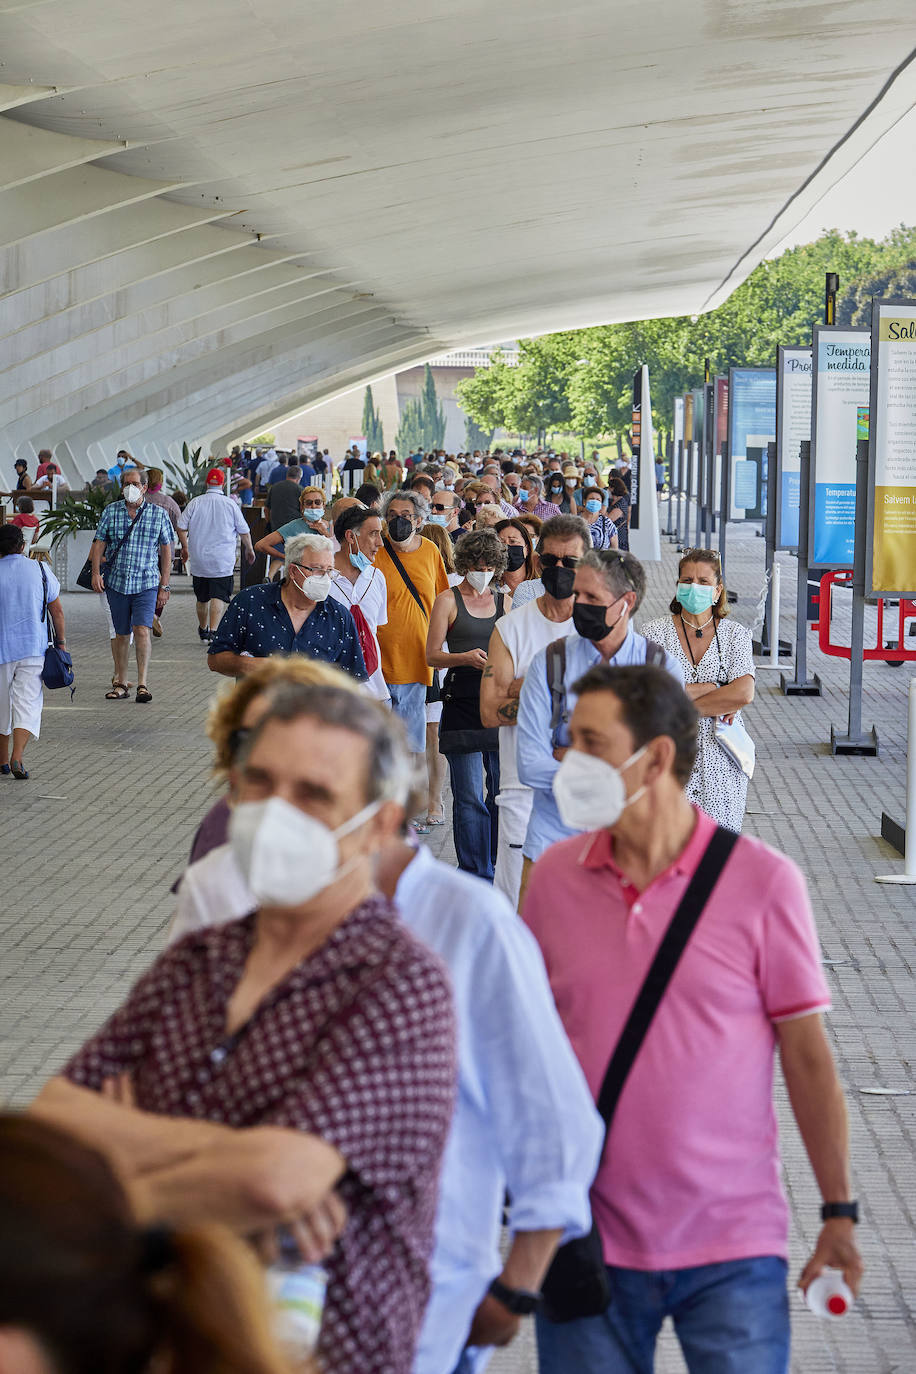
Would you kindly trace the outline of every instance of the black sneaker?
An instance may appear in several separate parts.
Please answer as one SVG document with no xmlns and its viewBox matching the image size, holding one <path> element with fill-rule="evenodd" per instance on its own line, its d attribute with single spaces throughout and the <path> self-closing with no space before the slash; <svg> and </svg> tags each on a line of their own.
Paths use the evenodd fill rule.
<svg viewBox="0 0 916 1374">
<path fill-rule="evenodd" d="M 198 634 L 201 641 L 208 642 L 212 639 L 212 632 L 207 629 L 203 629 L 199 627 L 198 630 Z"/>
</svg>

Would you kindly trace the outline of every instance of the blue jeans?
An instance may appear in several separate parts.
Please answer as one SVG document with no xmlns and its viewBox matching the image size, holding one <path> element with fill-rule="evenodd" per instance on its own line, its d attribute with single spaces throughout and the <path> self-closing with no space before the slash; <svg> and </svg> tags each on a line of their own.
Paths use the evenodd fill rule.
<svg viewBox="0 0 916 1374">
<path fill-rule="evenodd" d="M 499 788 L 499 756 L 497 750 L 483 753 L 447 754 L 453 802 L 453 837 L 459 869 L 492 882 L 496 857 L 498 816 L 495 799 Z M 483 784 L 486 780 L 485 795 Z"/>
<path fill-rule="evenodd" d="M 415 754 L 425 754 L 426 746 L 426 683 L 410 683 L 408 684 L 388 684 L 393 712 L 404 722 L 408 740 L 408 749 Z"/>
<path fill-rule="evenodd" d="M 640 1271 L 609 1266 L 612 1302 L 604 1315 L 556 1325 L 538 1314 L 537 1331 L 540 1374 L 653 1374 L 656 1339 L 666 1316 L 671 1316 L 690 1374 L 787 1374 L 789 1361 L 789 1316 L 785 1261 L 777 1257 L 760 1257 L 669 1271 Z"/>
</svg>

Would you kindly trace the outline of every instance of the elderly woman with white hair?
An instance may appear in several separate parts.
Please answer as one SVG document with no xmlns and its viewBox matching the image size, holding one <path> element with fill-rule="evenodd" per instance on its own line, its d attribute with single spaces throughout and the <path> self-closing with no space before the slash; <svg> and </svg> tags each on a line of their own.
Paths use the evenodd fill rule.
<svg viewBox="0 0 916 1374">
<path fill-rule="evenodd" d="M 286 540 L 284 548 L 284 579 L 280 582 L 246 587 L 231 601 L 207 650 L 211 671 L 237 678 L 251 672 L 258 662 L 275 654 L 301 653 L 313 659 L 335 664 L 362 683 L 368 676 L 353 617 L 347 609 L 329 596 L 334 568 L 334 546 L 331 540 L 318 534 L 302 534 Z"/>
</svg>

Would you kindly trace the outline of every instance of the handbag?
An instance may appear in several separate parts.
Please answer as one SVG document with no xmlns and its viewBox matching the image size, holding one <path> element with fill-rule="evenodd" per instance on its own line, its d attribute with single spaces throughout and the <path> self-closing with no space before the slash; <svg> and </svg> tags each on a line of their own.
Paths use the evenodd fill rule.
<svg viewBox="0 0 916 1374">
<path fill-rule="evenodd" d="M 715 739 L 724 752 L 735 765 L 748 779 L 752 779 L 755 769 L 756 753 L 755 744 L 745 728 L 739 721 L 728 722 L 722 718 L 716 718 L 714 730 Z"/>
<path fill-rule="evenodd" d="M 605 1124 L 604 1149 L 624 1085 L 680 959 L 739 836 L 717 826 L 667 928 L 628 1017 L 603 1078 L 596 1104 Z M 603 1313 L 612 1299 L 600 1236 L 594 1221 L 590 1233 L 559 1247 L 542 1285 L 543 1314 L 557 1324 Z"/>
<path fill-rule="evenodd" d="M 130 523 L 129 527 L 125 533 L 118 542 L 109 558 L 103 558 L 100 563 L 100 574 L 104 577 L 106 573 L 110 571 L 118 555 L 142 517 L 142 510 Z M 86 560 L 76 579 L 77 585 L 87 590 L 94 590 L 92 583 L 92 569 L 91 555 Z"/>
<path fill-rule="evenodd" d="M 44 566 L 39 564 L 43 587 L 42 623 L 46 624 L 49 642 L 45 650 L 44 661 L 41 674 L 41 682 L 51 690 L 67 687 L 71 688 L 71 701 L 75 692 L 72 658 L 68 651 L 57 646 L 48 608 L 48 586 Z"/>
</svg>

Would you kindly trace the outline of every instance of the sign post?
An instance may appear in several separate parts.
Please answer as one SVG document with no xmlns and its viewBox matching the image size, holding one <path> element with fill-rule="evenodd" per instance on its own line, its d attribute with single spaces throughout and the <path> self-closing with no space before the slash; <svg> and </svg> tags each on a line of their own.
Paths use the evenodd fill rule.
<svg viewBox="0 0 916 1374">
<path fill-rule="evenodd" d="M 866 567 L 866 534 L 869 476 L 869 444 L 867 440 L 859 440 L 857 444 L 856 463 L 856 499 L 850 668 L 848 726 L 846 735 L 838 735 L 832 725 L 830 735 L 832 755 L 852 755 L 876 757 L 879 752 L 878 736 L 873 726 L 867 734 L 862 730 L 862 695 Z"/>
<path fill-rule="evenodd" d="M 821 696 L 821 684 L 817 673 L 809 679 L 807 675 L 807 638 L 808 559 L 810 483 L 809 476 L 811 441 L 807 439 L 801 441 L 800 452 L 798 571 L 796 615 L 795 677 L 790 681 L 784 673 L 781 678 L 781 686 L 784 696 Z"/>
</svg>

